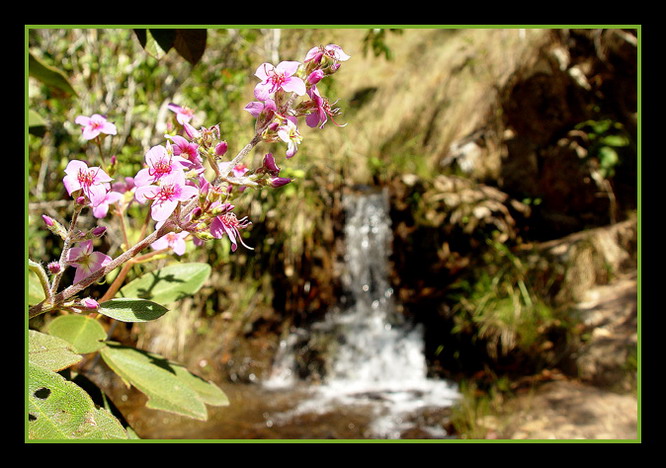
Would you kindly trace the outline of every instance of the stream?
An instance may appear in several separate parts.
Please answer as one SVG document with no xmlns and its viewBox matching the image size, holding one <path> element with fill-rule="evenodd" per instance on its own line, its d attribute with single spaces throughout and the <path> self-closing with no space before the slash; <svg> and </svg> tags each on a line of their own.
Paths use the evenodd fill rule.
<svg viewBox="0 0 666 468">
<path fill-rule="evenodd" d="M 396 313 L 393 292 L 388 280 L 388 264 L 392 238 L 386 191 L 365 190 L 345 196 L 345 272 L 342 279 L 345 292 L 338 307 L 330 311 L 324 320 L 305 329 L 296 330 L 281 342 L 270 377 L 265 381 L 252 384 L 219 384 L 232 403 L 227 407 L 209 408 L 209 419 L 203 422 L 143 408 L 141 404 L 142 395 L 133 389 L 125 391 L 121 399 L 127 406 L 118 404 L 129 422 L 141 438 L 160 439 L 442 439 L 452 437 L 447 430 L 451 408 L 459 396 L 456 386 L 448 381 L 428 378 L 422 328 Z M 327 360 L 325 378 L 316 384 L 297 379 L 296 347 L 313 343 L 325 343 Z"/>
</svg>

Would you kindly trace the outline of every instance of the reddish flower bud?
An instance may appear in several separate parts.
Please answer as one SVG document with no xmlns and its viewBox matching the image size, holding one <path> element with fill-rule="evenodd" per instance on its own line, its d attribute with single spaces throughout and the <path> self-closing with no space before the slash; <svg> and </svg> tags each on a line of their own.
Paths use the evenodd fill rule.
<svg viewBox="0 0 666 468">
<path fill-rule="evenodd" d="M 218 156 L 222 156 L 226 153 L 228 149 L 228 145 L 226 141 L 221 141 L 216 145 L 215 150 L 215 154 Z"/>
<path fill-rule="evenodd" d="M 50 273 L 55 275 L 61 271 L 61 267 L 59 263 L 55 261 L 53 262 L 52 262 L 47 265 L 47 269 L 48 269 Z"/>
<path fill-rule="evenodd" d="M 269 185 L 274 188 L 277 188 L 285 185 L 291 182 L 291 179 L 287 178 L 279 177 L 269 178 Z"/>
</svg>

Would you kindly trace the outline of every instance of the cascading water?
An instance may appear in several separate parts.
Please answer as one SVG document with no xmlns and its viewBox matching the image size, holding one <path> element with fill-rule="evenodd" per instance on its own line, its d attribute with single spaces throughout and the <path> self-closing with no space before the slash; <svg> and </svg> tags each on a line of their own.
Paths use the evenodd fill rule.
<svg viewBox="0 0 666 468">
<path fill-rule="evenodd" d="M 343 199 L 346 217 L 345 230 L 345 268 L 342 280 L 345 292 L 340 305 L 329 313 L 324 321 L 315 325 L 309 333 L 326 334 L 333 344 L 324 382 L 316 388 L 315 395 L 290 413 L 327 410 L 336 405 L 372 405 L 374 418 L 371 429 L 373 437 L 398 438 L 408 422 L 408 415 L 427 407 L 450 407 L 459 396 L 454 385 L 448 382 L 428 378 L 424 349 L 423 331 L 421 326 L 410 324 L 396 312 L 392 289 L 389 282 L 389 258 L 391 251 L 392 235 L 386 191 L 366 191 L 348 195 Z M 297 335 L 293 334 L 283 342 L 274 370 L 273 378 L 265 383 L 267 387 L 277 388 L 295 384 L 292 351 Z M 431 436 L 445 437 L 445 433 L 431 429 Z"/>
</svg>

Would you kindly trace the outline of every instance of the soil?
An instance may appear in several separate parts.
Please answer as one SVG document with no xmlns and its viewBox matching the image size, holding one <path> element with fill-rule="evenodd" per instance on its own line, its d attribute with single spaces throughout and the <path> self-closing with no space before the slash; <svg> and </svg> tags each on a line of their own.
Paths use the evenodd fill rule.
<svg viewBox="0 0 666 468">
<path fill-rule="evenodd" d="M 620 394 L 577 381 L 564 380 L 545 383 L 535 390 L 523 395 L 518 396 L 506 405 L 504 417 L 492 419 L 486 423 L 493 428 L 489 430 L 487 438 L 514 439 L 590 439 L 635 440 L 638 436 L 638 408 L 636 395 L 630 393 Z"/>
</svg>

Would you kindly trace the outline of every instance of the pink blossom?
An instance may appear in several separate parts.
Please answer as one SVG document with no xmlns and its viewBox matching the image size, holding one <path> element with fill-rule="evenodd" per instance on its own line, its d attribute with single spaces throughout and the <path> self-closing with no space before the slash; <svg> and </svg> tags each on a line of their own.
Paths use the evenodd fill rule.
<svg viewBox="0 0 666 468">
<path fill-rule="evenodd" d="M 66 175 L 63 179 L 63 183 L 69 195 L 81 190 L 91 203 L 93 207 L 96 206 L 104 200 L 107 192 L 110 188 L 109 182 L 113 180 L 105 171 L 98 167 L 88 167 L 85 162 L 78 160 L 71 160 L 68 164 L 65 170 Z"/>
<path fill-rule="evenodd" d="M 79 247 L 72 247 L 67 254 L 67 263 L 76 267 L 74 283 L 77 283 L 81 280 L 89 276 L 96 271 L 102 268 L 112 260 L 109 256 L 93 250 L 92 239 L 79 243 Z"/>
<path fill-rule="evenodd" d="M 170 232 L 160 238 L 151 244 L 151 247 L 155 250 L 161 250 L 171 248 L 173 252 L 180 256 L 184 254 L 186 249 L 186 244 L 185 239 L 189 233 L 184 231 L 178 233 Z"/>
<path fill-rule="evenodd" d="M 225 204 L 217 207 L 223 211 L 211 222 L 210 229 L 210 233 L 216 238 L 221 238 L 226 234 L 229 238 L 232 244 L 231 249 L 235 252 L 237 248 L 237 239 L 245 247 L 251 250 L 255 250 L 243 242 L 239 229 L 244 229 L 252 223 L 245 216 L 239 220 L 232 211 L 234 206 L 230 204 Z"/>
<path fill-rule="evenodd" d="M 298 145 L 302 142 L 302 137 L 293 121 L 289 119 L 285 119 L 283 123 L 277 130 L 278 137 L 283 141 L 288 144 L 288 148 L 286 153 L 286 157 L 290 158 L 294 156 L 298 149 Z"/>
<path fill-rule="evenodd" d="M 255 118 L 259 117 L 262 113 L 266 115 L 267 118 L 272 118 L 272 115 L 278 110 L 275 103 L 272 99 L 268 98 L 263 101 L 254 101 L 246 105 L 244 109 L 250 113 Z"/>
<path fill-rule="evenodd" d="M 279 90 L 287 92 L 293 92 L 300 96 L 305 94 L 306 89 L 305 84 L 301 78 L 294 76 L 300 64 L 298 61 L 282 61 L 276 67 L 269 63 L 265 63 L 259 66 L 254 74 L 262 81 L 256 85 L 254 92 L 256 98 L 263 101 L 269 98 L 269 96 Z"/>
<path fill-rule="evenodd" d="M 344 52 L 340 46 L 333 44 L 329 44 L 323 47 L 319 46 L 311 48 L 307 53 L 304 60 L 306 62 L 311 60 L 318 64 L 321 61 L 323 57 L 328 57 L 335 61 L 344 61 L 349 60 L 350 56 Z"/>
<path fill-rule="evenodd" d="M 316 86 L 313 86 L 308 90 L 308 94 L 313 102 L 314 110 L 306 116 L 306 122 L 308 126 L 323 128 L 329 117 L 331 117 L 331 120 L 336 126 L 343 126 L 345 125 L 340 125 L 335 122 L 332 117 L 339 113 L 339 108 L 332 109 L 327 99 L 321 96 Z"/>
<path fill-rule="evenodd" d="M 93 207 L 93 213 L 94 217 L 99 218 L 104 218 L 108 214 L 109 206 L 112 204 L 117 203 L 123 199 L 123 195 L 121 193 L 113 191 L 108 191 L 104 199 L 97 205 Z"/>
<path fill-rule="evenodd" d="M 180 170 L 171 172 L 160 179 L 160 185 L 146 185 L 138 187 L 135 192 L 135 197 L 139 203 L 143 203 L 152 199 L 151 216 L 155 221 L 164 221 L 172 214 L 179 202 L 188 200 L 197 195 L 199 190 L 196 187 L 186 184 L 184 173 Z"/>
<path fill-rule="evenodd" d="M 144 159 L 148 167 L 140 170 L 133 179 L 136 186 L 143 186 L 155 183 L 163 177 L 170 174 L 183 170 L 183 162 L 187 163 L 187 160 L 179 156 L 175 156 L 162 145 L 158 145 L 152 147 L 146 154 Z"/>
<path fill-rule="evenodd" d="M 179 135 L 169 136 L 173 143 L 172 148 L 174 156 L 180 156 L 184 160 L 180 162 L 184 169 L 202 169 L 202 161 L 198 151 L 199 145 L 190 141 Z"/>
<path fill-rule="evenodd" d="M 104 116 L 98 114 L 94 114 L 89 117 L 81 115 L 76 118 L 75 122 L 83 127 L 82 132 L 83 137 L 87 140 L 91 140 L 97 137 L 101 133 L 112 135 L 116 135 L 117 130 L 114 124 L 108 121 Z"/>
<path fill-rule="evenodd" d="M 174 103 L 170 103 L 167 107 L 176 114 L 176 118 L 178 122 L 182 125 L 190 122 L 194 115 L 194 111 L 192 109 L 182 106 L 180 106 Z"/>
</svg>

